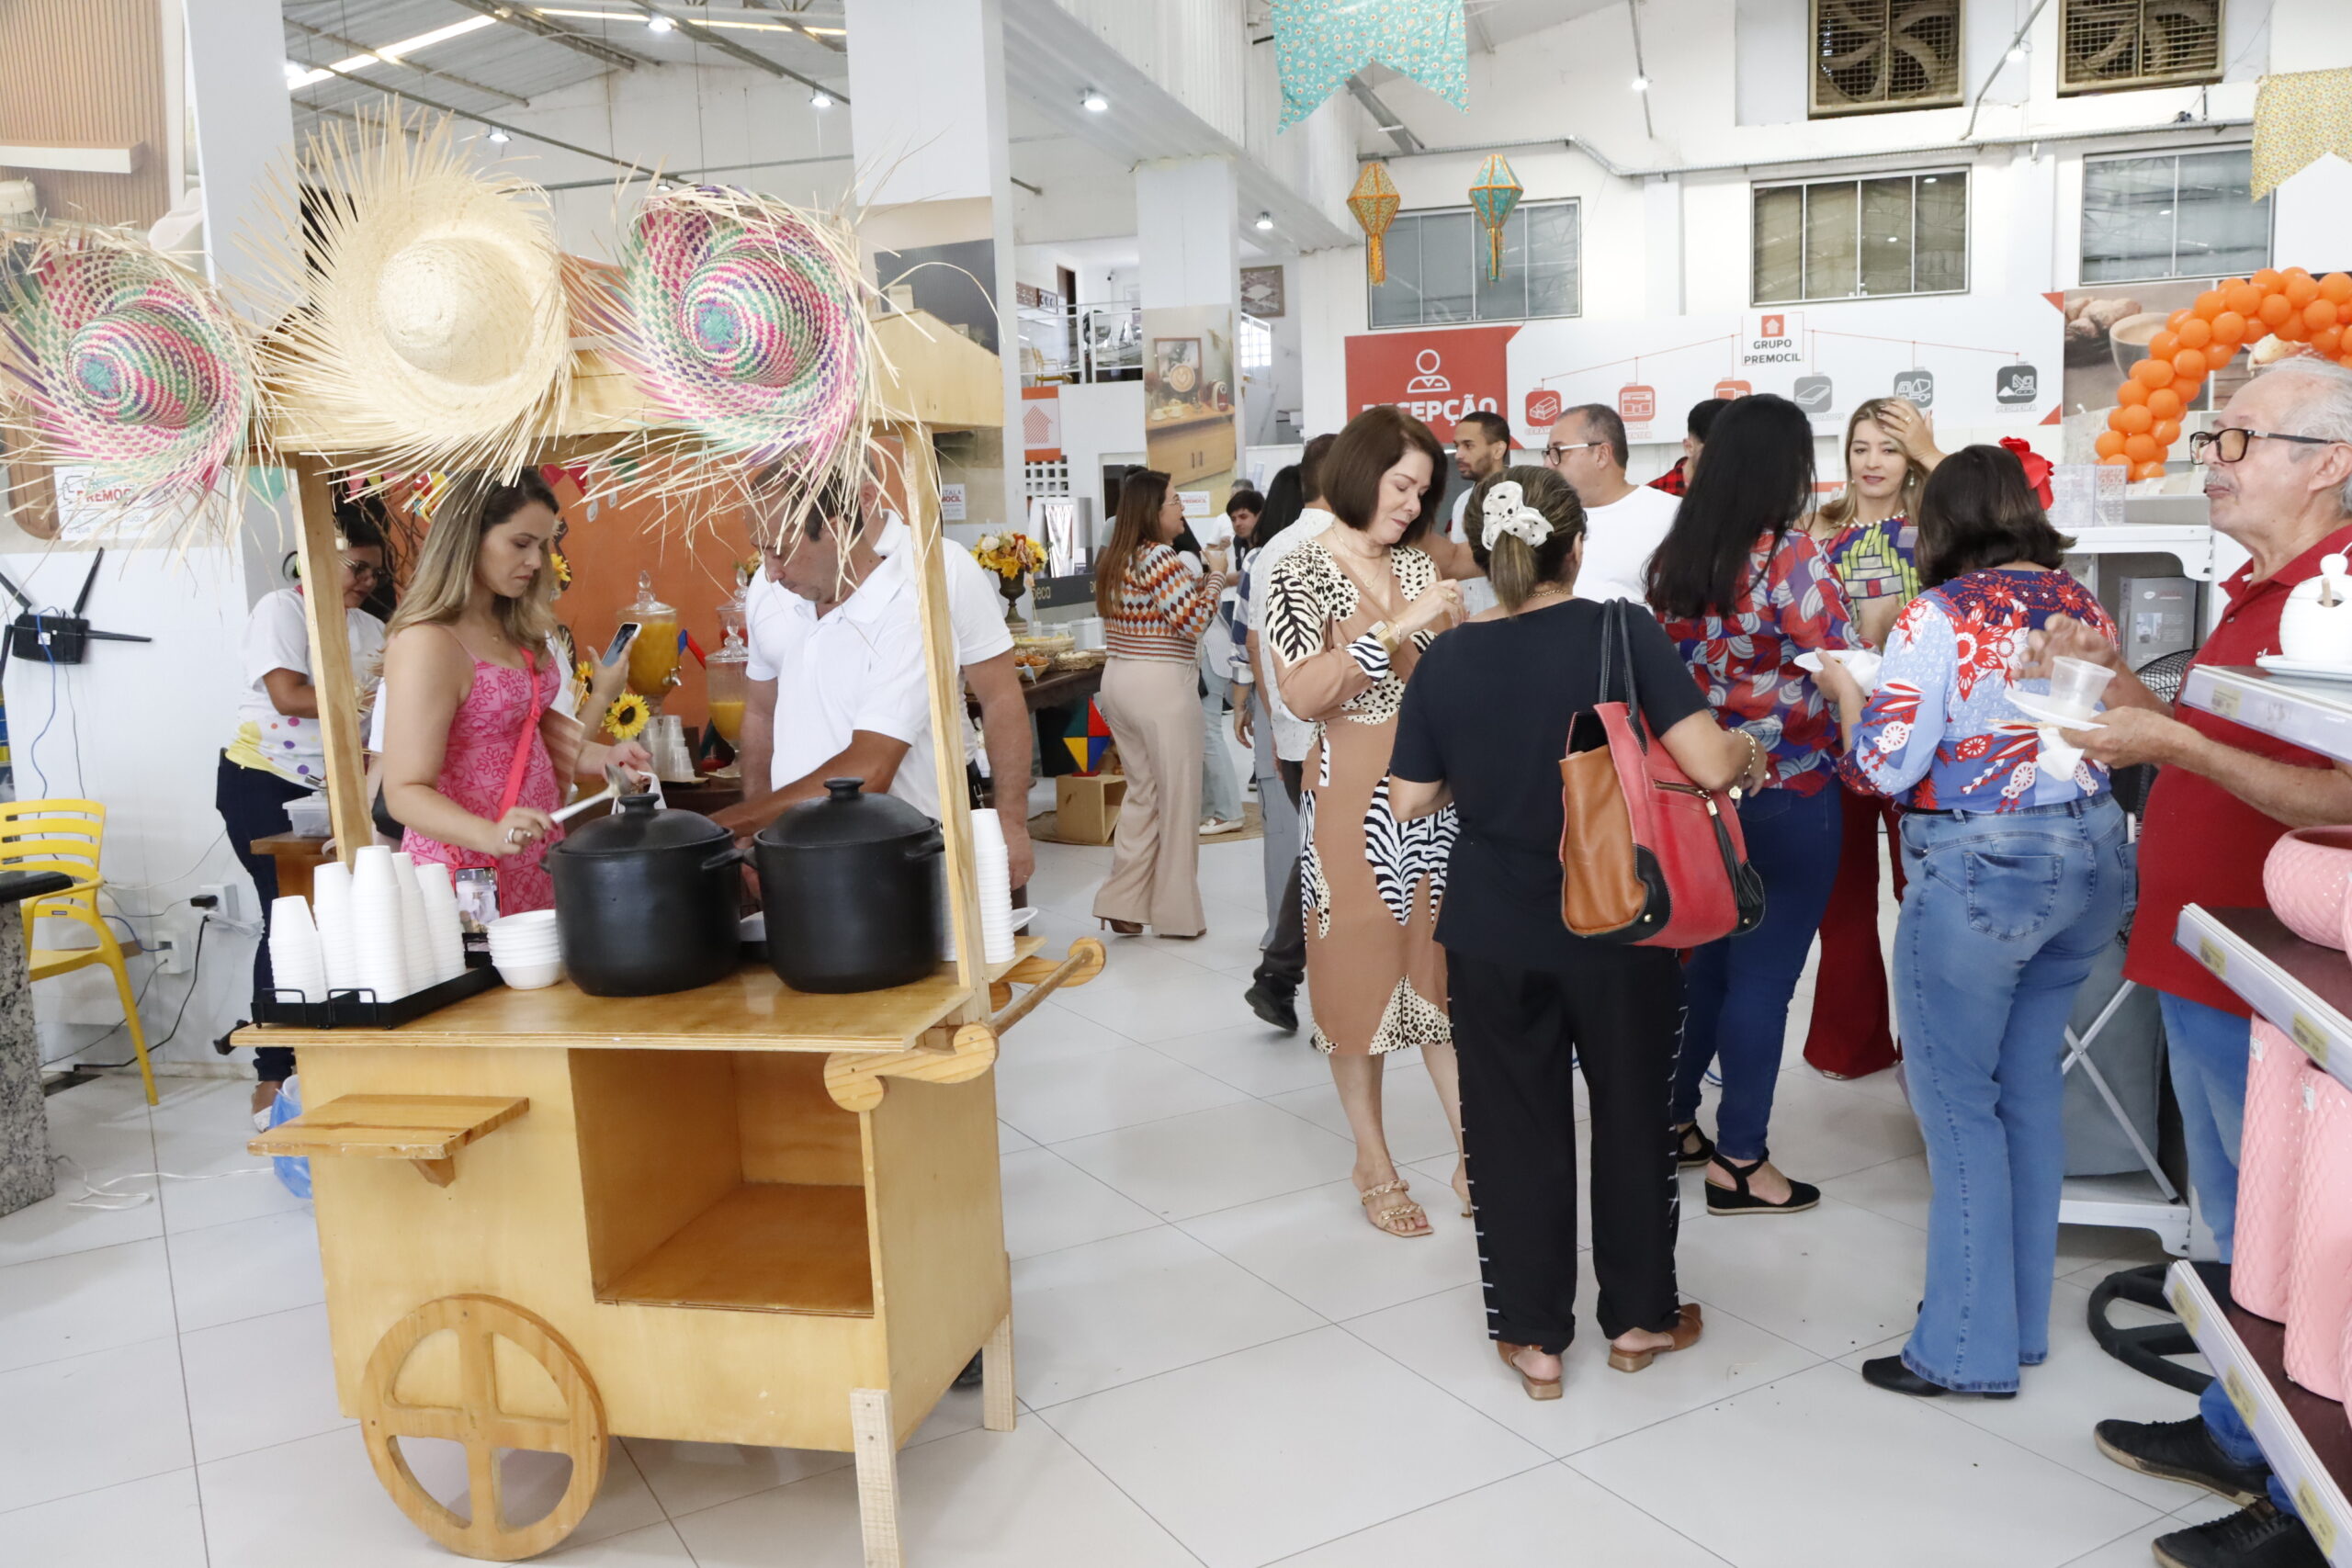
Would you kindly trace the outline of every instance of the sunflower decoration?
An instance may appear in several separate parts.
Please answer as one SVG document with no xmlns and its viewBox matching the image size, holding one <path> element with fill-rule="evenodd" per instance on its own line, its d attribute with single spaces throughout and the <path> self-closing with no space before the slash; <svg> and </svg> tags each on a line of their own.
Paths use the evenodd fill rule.
<svg viewBox="0 0 2352 1568">
<path fill-rule="evenodd" d="M 593 684 L 594 670 L 589 660 L 582 659 L 575 661 L 574 671 L 576 683 L 583 692 Z"/>
<path fill-rule="evenodd" d="M 560 550 L 550 547 L 550 555 L 556 581 L 560 589 L 570 587 L 573 581 L 573 573 L 567 556 Z"/>
<path fill-rule="evenodd" d="M 620 740 L 633 739 L 646 728 L 651 715 L 650 705 L 646 698 L 633 692 L 626 692 L 612 703 L 606 711 L 605 723 L 607 730 Z"/>
</svg>

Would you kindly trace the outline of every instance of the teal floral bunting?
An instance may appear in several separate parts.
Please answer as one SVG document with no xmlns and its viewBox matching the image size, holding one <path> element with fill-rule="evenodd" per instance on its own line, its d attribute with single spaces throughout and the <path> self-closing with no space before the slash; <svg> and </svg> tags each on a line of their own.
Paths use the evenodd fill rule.
<svg viewBox="0 0 2352 1568">
<path fill-rule="evenodd" d="M 1283 105 L 1280 129 L 1285 129 L 1306 118 L 1365 66 L 1377 63 L 1397 71 L 1465 112 L 1467 107 L 1466 55 L 1463 0 L 1274 0 L 1272 16 L 1277 64 Z"/>
</svg>

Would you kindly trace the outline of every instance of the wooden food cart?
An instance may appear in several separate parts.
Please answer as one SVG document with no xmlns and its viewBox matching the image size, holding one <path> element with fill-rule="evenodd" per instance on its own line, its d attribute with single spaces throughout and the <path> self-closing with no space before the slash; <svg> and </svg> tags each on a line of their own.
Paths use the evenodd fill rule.
<svg viewBox="0 0 2352 1568">
<path fill-rule="evenodd" d="M 642 998 L 592 998 L 565 983 L 537 992 L 495 988 L 391 1030 L 260 1028 L 260 1041 L 300 1050 L 307 1111 L 253 1141 L 254 1153 L 310 1158 L 340 1404 L 361 1429 L 376 1473 L 412 1522 L 458 1552 L 503 1561 L 532 1556 L 561 1541 L 594 1503 L 613 1435 L 854 1452 L 867 1563 L 899 1564 L 894 1454 L 977 1351 L 984 1355 L 986 1427 L 1009 1430 L 1016 1411 L 992 1075 L 999 1037 L 1052 988 L 1098 974 L 1104 951 L 1090 938 L 1053 963 L 1027 938 L 1012 964 L 982 964 L 964 775 L 962 689 L 945 604 L 929 430 L 1002 422 L 996 356 L 941 327 L 885 321 L 887 432 L 900 446 L 922 565 L 920 581 L 956 958 L 922 981 L 888 990 L 830 997 L 791 991 L 761 962 L 701 990 Z M 339 615 L 322 627 L 311 606 L 333 816 L 342 845 L 368 842 L 351 674 Z M 542 1518 L 511 1522 L 502 1509 L 497 1450 L 560 1452 L 572 1461 L 568 1489 Z M 466 1449 L 472 1517 L 463 1519 L 428 1494 L 398 1447 L 400 1438 L 452 1438 Z M 571 440 L 626 427 L 625 383 L 586 353 L 576 363 Z M 329 581 L 335 541 L 323 467 L 298 459 L 305 575 Z M 288 450 L 340 450 L 281 431 Z"/>
</svg>

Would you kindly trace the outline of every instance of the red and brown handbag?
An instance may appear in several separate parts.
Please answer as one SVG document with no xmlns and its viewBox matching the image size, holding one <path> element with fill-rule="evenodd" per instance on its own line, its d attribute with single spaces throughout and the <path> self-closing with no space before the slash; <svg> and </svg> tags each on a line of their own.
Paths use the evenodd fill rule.
<svg viewBox="0 0 2352 1568">
<path fill-rule="evenodd" d="M 1733 791 L 1711 791 L 1691 784 L 1663 746 L 1655 744 L 1641 712 L 1627 617 L 1640 611 L 1623 600 L 1605 604 L 1597 700 L 1573 719 L 1562 768 L 1564 810 L 1562 916 L 1567 928 L 1579 937 L 1639 945 L 1687 948 L 1752 930 L 1763 917 L 1765 898 L 1761 879 L 1748 863 Z M 1617 669 L 1623 669 L 1623 701 L 1610 700 Z"/>
</svg>

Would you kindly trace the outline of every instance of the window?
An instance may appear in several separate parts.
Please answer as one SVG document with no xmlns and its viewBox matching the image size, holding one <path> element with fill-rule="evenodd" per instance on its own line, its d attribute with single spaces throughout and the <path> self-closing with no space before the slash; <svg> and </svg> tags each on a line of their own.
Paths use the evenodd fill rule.
<svg viewBox="0 0 2352 1568">
<path fill-rule="evenodd" d="M 1812 0 L 1814 64 L 1809 113 L 1814 118 L 1955 106 L 1962 102 L 1961 74 L 1962 32 L 1961 0 Z"/>
<path fill-rule="evenodd" d="M 2069 95 L 2138 87 L 2217 82 L 2222 78 L 2222 0 L 2063 0 L 2060 93 Z"/>
<path fill-rule="evenodd" d="M 1255 317 L 1244 313 L 1238 317 L 1237 327 L 1238 366 L 1243 373 L 1272 369 L 1273 336 L 1272 328 Z"/>
<path fill-rule="evenodd" d="M 1398 213 L 1385 235 L 1386 282 L 1370 288 L 1369 322 L 1374 328 L 1572 316 L 1580 313 L 1578 203 L 1569 200 L 1520 204 L 1505 222 L 1501 278 L 1487 278 L 1488 237 L 1468 209 Z"/>
<path fill-rule="evenodd" d="M 1753 193 L 1753 300 L 1756 304 L 1964 291 L 1966 288 L 1966 172 L 1947 170 L 1932 173 L 1759 186 Z"/>
<path fill-rule="evenodd" d="M 2086 160 L 2084 172 L 2081 276 L 2085 284 L 2182 276 L 2199 277 L 2247 274 L 2269 264 L 2271 204 L 2250 201 L 2251 150 L 2238 148 L 2183 154 Z"/>
</svg>

